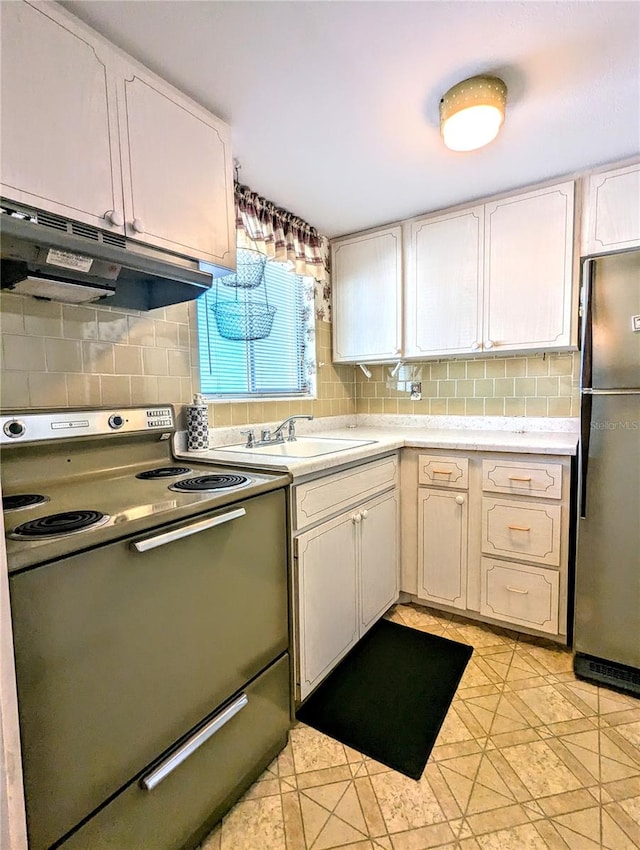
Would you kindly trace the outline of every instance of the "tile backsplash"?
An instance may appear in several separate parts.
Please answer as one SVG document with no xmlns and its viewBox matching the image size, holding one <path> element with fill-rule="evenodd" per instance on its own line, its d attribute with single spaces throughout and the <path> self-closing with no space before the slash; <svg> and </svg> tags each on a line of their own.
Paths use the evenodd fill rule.
<svg viewBox="0 0 640 850">
<path fill-rule="evenodd" d="M 78 306 L 42 301 L 10 293 L 0 296 L 1 364 L 0 405 L 3 410 L 22 410 L 53 407 L 120 406 L 169 402 L 177 405 L 189 403 L 198 387 L 197 346 L 194 302 L 179 304 L 148 312 L 89 305 Z M 232 403 L 215 403 L 210 406 L 211 426 L 235 425 L 285 418 L 293 413 L 304 412 L 320 416 L 343 415 L 355 413 L 355 376 L 352 366 L 334 366 L 331 362 L 330 323 L 318 319 L 316 326 L 318 377 L 317 398 L 306 402 L 291 401 Z"/>
<path fill-rule="evenodd" d="M 4 292 L 0 299 L 0 328 L 2 332 L 0 403 L 3 410 L 59 407 L 120 406 L 168 402 L 178 405 L 189 403 L 198 389 L 197 343 L 194 303 L 183 303 L 145 313 L 101 306 L 61 305 Z M 538 416 L 562 417 L 579 415 L 579 357 L 576 352 L 427 362 L 422 365 L 422 400 L 413 402 L 406 393 L 394 389 L 387 366 L 372 366 L 370 380 L 356 367 L 331 363 L 331 324 L 319 318 L 316 322 L 317 398 L 308 401 L 218 402 L 210 405 L 210 426 L 218 427 L 279 420 L 295 413 L 309 413 L 321 417 L 358 413 Z"/>
<path fill-rule="evenodd" d="M 411 414 L 488 415 L 562 417 L 579 416 L 579 353 L 565 353 L 436 361 L 413 365 L 422 366 L 421 387 L 422 400 L 411 401 L 408 394 L 394 388 L 388 366 L 371 366 L 372 377 L 368 380 L 359 369 L 356 375 L 356 412 L 362 414 Z"/>
</svg>

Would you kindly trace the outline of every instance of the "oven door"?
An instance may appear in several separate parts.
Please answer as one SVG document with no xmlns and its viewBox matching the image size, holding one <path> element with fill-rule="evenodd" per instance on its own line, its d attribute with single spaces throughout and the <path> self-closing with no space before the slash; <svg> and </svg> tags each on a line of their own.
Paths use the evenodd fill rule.
<svg viewBox="0 0 640 850">
<path fill-rule="evenodd" d="M 285 493 L 280 489 L 177 524 L 10 576 L 10 581 L 30 850 L 48 848 L 123 786 L 140 771 L 288 648 Z"/>
</svg>

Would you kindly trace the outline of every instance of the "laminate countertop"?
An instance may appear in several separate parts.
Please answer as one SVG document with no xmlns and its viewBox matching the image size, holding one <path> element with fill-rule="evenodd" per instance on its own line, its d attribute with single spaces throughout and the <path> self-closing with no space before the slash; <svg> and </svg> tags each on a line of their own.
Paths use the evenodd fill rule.
<svg viewBox="0 0 640 850">
<path fill-rule="evenodd" d="M 479 428 L 414 427 L 399 423 L 397 426 L 360 424 L 332 428 L 328 425 L 320 430 L 305 431 L 299 427 L 298 437 L 325 438 L 349 441 L 368 441 L 363 445 L 347 447 L 330 453 L 307 457 L 286 457 L 263 454 L 258 447 L 244 451 L 227 451 L 224 446 L 237 446 L 244 438 L 240 437 L 238 429 L 211 432 L 213 441 L 221 443 L 203 451 L 187 451 L 184 431 L 176 435 L 174 453 L 177 458 L 230 466 L 252 467 L 258 469 L 287 471 L 296 479 L 320 472 L 365 461 L 405 447 L 415 448 L 494 452 L 507 452 L 543 455 L 575 455 L 577 451 L 578 435 L 575 430 L 550 431 L 540 430 L 495 430 Z M 256 435 L 261 429 L 256 425 Z"/>
</svg>

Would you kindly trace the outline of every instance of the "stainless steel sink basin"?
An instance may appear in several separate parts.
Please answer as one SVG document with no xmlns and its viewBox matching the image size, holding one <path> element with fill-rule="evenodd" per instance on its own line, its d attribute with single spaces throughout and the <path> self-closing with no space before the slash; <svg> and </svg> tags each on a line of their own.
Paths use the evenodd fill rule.
<svg viewBox="0 0 640 850">
<path fill-rule="evenodd" d="M 308 458 L 348 450 L 375 443 L 375 440 L 363 440 L 298 436 L 295 441 L 257 446 L 249 448 L 242 444 L 220 447 L 215 450 L 222 452 L 244 453 L 255 455 L 268 455 L 274 457 L 297 458 Z"/>
</svg>

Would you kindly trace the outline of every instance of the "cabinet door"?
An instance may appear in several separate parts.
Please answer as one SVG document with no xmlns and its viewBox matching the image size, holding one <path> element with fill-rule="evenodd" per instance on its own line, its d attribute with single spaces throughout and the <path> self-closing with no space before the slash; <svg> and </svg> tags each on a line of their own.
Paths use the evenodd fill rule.
<svg viewBox="0 0 640 850">
<path fill-rule="evenodd" d="M 297 561 L 297 583 L 300 697 L 304 699 L 355 643 L 358 637 L 356 544 L 357 526 L 354 511 L 328 522 L 299 536 L 296 541 Z"/>
<path fill-rule="evenodd" d="M 339 241 L 332 245 L 333 305 L 333 357 L 335 362 L 371 362 L 397 359 L 401 352 L 401 334 L 402 232 L 400 226 Z"/>
<path fill-rule="evenodd" d="M 122 233 L 123 227 L 113 227 L 104 217 L 110 211 L 122 211 L 122 195 L 116 121 L 115 86 L 104 62 L 102 48 L 96 48 L 84 29 L 75 26 L 69 17 L 58 11 L 55 4 L 33 6 L 25 2 L 2 3 L 1 98 L 2 104 L 0 177 L 2 196 L 104 229 Z"/>
<path fill-rule="evenodd" d="M 409 357 L 446 356 L 479 350 L 481 341 L 481 282 L 483 263 L 483 231 L 484 211 L 482 205 L 474 208 L 439 217 L 414 222 L 411 226 L 410 235 L 409 263 L 405 304 L 405 355 Z"/>
<path fill-rule="evenodd" d="M 223 123 L 171 87 L 139 68 L 121 64 L 122 81 L 119 86 L 119 118 L 123 162 L 126 232 L 129 237 L 185 256 L 228 267 L 235 266 L 235 226 L 229 129 Z"/>
<path fill-rule="evenodd" d="M 572 305 L 574 182 L 559 185 L 490 203 L 485 206 L 484 303 L 484 327 L 483 348 L 494 352 L 569 347 L 573 341 Z"/>
<path fill-rule="evenodd" d="M 582 253 L 586 255 L 640 247 L 640 164 L 591 176 L 588 181 L 586 196 L 585 221 L 586 236 Z"/>
<path fill-rule="evenodd" d="M 399 544 L 399 493 L 395 491 L 366 504 L 356 512 L 361 515 L 359 551 L 360 605 L 360 634 L 362 634 L 379 619 L 382 615 L 398 598 Z"/>
<path fill-rule="evenodd" d="M 429 488 L 420 488 L 418 494 L 418 547 L 419 581 L 418 596 L 461 609 L 466 609 L 467 546 L 468 524 L 468 498 L 466 494 L 447 492 Z"/>
</svg>

